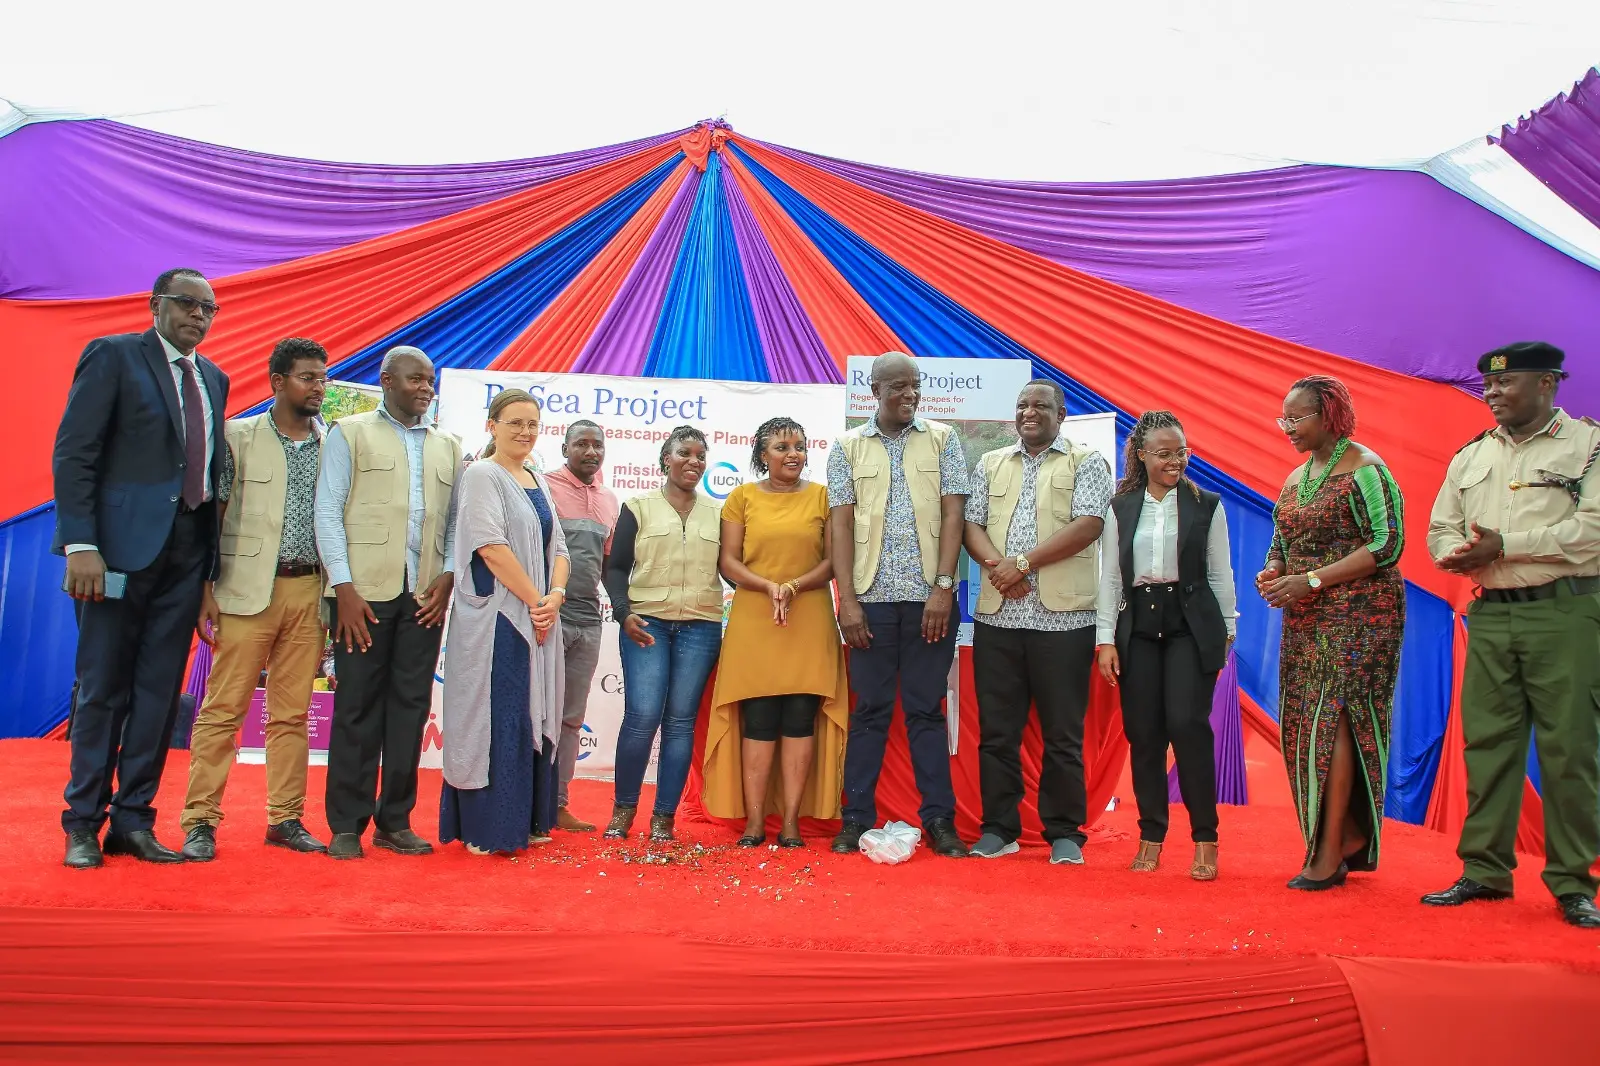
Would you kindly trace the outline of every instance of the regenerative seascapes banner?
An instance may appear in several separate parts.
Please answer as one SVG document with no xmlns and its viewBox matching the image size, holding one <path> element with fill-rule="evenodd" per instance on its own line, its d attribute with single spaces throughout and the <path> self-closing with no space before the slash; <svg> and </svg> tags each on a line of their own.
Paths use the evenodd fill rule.
<svg viewBox="0 0 1600 1066">
<path fill-rule="evenodd" d="M 487 441 L 487 409 L 495 394 L 506 387 L 524 388 L 541 401 L 544 412 L 534 458 L 543 471 L 562 465 L 561 446 L 569 424 L 581 418 L 602 426 L 608 450 L 599 478 L 623 500 L 661 488 L 660 458 L 663 443 L 677 425 L 694 425 L 705 434 L 709 446 L 708 465 L 700 490 L 719 502 L 754 474 L 750 467 L 753 433 L 764 420 L 779 416 L 792 417 L 805 428 L 808 440 L 808 479 L 825 483 L 828 457 L 842 431 L 860 424 L 875 408 L 869 381 L 870 357 L 850 357 L 846 385 L 798 385 L 445 369 L 442 373 L 437 406 L 437 426 L 460 437 L 466 454 L 475 455 Z M 930 358 L 918 361 L 923 374 L 922 415 L 954 424 L 961 436 L 969 470 L 985 451 L 1015 442 L 1014 413 L 1017 394 L 1033 374 L 1028 360 Z M 601 589 L 604 632 L 599 666 L 591 689 L 577 771 L 580 777 L 609 779 L 614 767 L 616 741 L 622 718 L 624 686 L 619 653 L 620 629 L 610 620 L 610 607 Z M 1071 416 L 1062 431 L 1071 439 L 1098 449 L 1114 467 L 1115 430 L 1112 415 Z M 422 766 L 442 766 L 442 679 L 449 653 L 448 628 L 435 679 L 432 711 L 425 735 Z M 982 576 L 962 554 L 962 644 L 971 640 L 969 591 Z M 958 688 L 954 666 L 949 689 Z M 647 779 L 654 780 L 654 753 Z M 958 740 L 952 721 L 952 752 Z"/>
<path fill-rule="evenodd" d="M 762 422 L 779 415 L 793 418 L 805 428 L 808 440 L 808 479 L 825 482 L 827 458 L 843 426 L 844 390 L 838 385 L 799 385 L 561 374 L 537 374 L 445 369 L 440 376 L 438 427 L 461 438 L 466 453 L 475 455 L 487 441 L 487 409 L 494 395 L 505 387 L 523 388 L 539 399 L 544 410 L 536 453 L 541 470 L 551 470 L 562 464 L 561 447 L 568 425 L 581 418 L 601 425 L 608 449 L 599 478 L 623 500 L 660 489 L 663 479 L 659 463 L 663 444 L 675 427 L 686 424 L 701 429 L 708 441 L 708 465 L 700 489 L 714 500 L 723 500 L 742 482 L 755 476 L 750 469 L 753 434 Z M 605 618 L 600 661 L 590 694 L 577 771 L 580 777 L 608 778 L 612 773 L 623 708 L 623 682 L 618 641 L 621 637 L 601 589 L 602 611 Z M 421 764 L 436 767 L 442 764 L 441 700 L 443 670 L 448 662 L 447 630 Z M 647 779 L 654 780 L 654 754 Z"/>
</svg>

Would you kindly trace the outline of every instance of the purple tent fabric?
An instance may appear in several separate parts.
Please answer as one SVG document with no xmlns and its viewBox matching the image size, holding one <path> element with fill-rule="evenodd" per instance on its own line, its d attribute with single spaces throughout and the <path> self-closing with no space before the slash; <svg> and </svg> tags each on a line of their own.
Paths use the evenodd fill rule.
<svg viewBox="0 0 1600 1066">
<path fill-rule="evenodd" d="M 1567 93 L 1562 93 L 1529 116 L 1519 119 L 1515 127 L 1506 126 L 1495 141 L 1525 168 L 1591 222 L 1600 227 L 1600 68 L 1593 68 Z"/>
<path fill-rule="evenodd" d="M 191 266 L 213 276 L 226 276 L 331 250 L 441 218 L 672 140 L 682 131 L 611 146 L 540 158 L 466 165 L 396 166 L 322 162 L 254 153 L 197 142 L 103 120 L 32 123 L 0 140 L 0 299 L 61 299 L 115 296 L 145 290 L 159 272 L 176 265 Z M 92 261 L 82 257 L 85 247 L 96 250 Z"/>
<path fill-rule="evenodd" d="M 758 334 L 774 381 L 798 383 L 841 382 L 842 376 L 794 292 L 729 169 L 722 168 L 721 177 Z"/>
<path fill-rule="evenodd" d="M 840 160 L 770 145 L 776 151 L 919 209 L 1077 270 L 1239 325 L 1399 373 L 1474 388 L 1476 359 L 1484 350 L 1517 340 L 1544 339 L 1577 353 L 1600 353 L 1600 275 L 1421 173 L 1312 166 L 1175 181 L 1080 184 L 993 181 L 930 175 Z M 1600 359 L 1576 360 L 1562 400 L 1575 411 L 1600 413 Z"/>
<path fill-rule="evenodd" d="M 573 372 L 580 373 L 638 376 L 642 371 L 680 247 L 689 222 L 702 175 L 700 171 L 691 169 L 612 303 L 575 361 Z"/>
<path fill-rule="evenodd" d="M 1242 724 L 1236 661 L 1231 651 L 1226 666 L 1218 677 L 1210 720 L 1214 731 L 1217 795 L 1218 802 L 1223 804 L 1248 805 L 1248 790 L 1242 738 Z M 1176 803 L 1182 799 L 1175 766 L 1169 770 L 1169 801 Z"/>
</svg>

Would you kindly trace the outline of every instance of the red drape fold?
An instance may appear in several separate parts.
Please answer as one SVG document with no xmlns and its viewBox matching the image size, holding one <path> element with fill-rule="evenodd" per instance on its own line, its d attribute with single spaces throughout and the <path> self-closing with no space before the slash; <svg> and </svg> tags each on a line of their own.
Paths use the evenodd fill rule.
<svg viewBox="0 0 1600 1066">
<path fill-rule="evenodd" d="M 1127 742 L 1122 730 L 1119 700 L 1116 691 L 1096 676 L 1092 684 L 1085 726 L 1084 754 L 1089 828 L 1100 822 L 1123 770 L 1127 755 Z M 977 838 L 983 817 L 978 771 L 979 710 L 973 683 L 970 647 L 958 648 L 960 705 L 957 754 L 951 761 L 952 780 L 957 800 L 956 820 L 958 832 L 969 842 Z M 879 823 L 898 819 L 918 826 L 920 798 L 911 765 L 902 714 L 897 711 L 890 727 L 886 753 L 876 795 Z M 1024 735 L 1022 754 L 1025 794 L 1021 809 L 1024 845 L 1043 844 L 1036 802 L 1042 743 L 1036 719 L 1031 719 Z M 742 820 L 716 819 L 706 814 L 700 804 L 707 707 L 703 700 L 690 776 L 680 812 L 687 820 L 712 822 L 732 827 L 742 826 Z M 809 835 L 822 835 L 837 829 L 838 823 L 802 819 L 802 831 Z M 770 833 L 778 829 L 778 818 L 772 815 L 767 826 Z"/>
</svg>

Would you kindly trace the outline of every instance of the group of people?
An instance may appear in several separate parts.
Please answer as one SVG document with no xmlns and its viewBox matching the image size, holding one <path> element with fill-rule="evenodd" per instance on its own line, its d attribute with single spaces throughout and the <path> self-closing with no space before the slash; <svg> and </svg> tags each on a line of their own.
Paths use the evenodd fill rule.
<svg viewBox="0 0 1600 1066">
<path fill-rule="evenodd" d="M 89 868 L 118 853 L 158 863 L 213 860 L 234 743 L 263 667 L 267 669 L 268 844 L 354 860 L 370 824 L 372 845 L 415 856 L 434 847 L 411 828 L 419 755 L 444 623 L 450 621 L 439 838 L 483 855 L 517 852 L 560 831 L 594 831 L 566 802 L 603 630 L 602 586 L 619 627 L 625 703 L 607 838 L 630 837 L 656 735 L 661 745 L 648 838 L 671 841 L 708 682 L 702 803 L 709 815 L 744 821 L 740 847 L 764 845 L 774 815 L 779 847 L 802 847 L 801 818 L 840 820 L 832 851 L 852 854 L 877 820 L 875 795 L 895 703 L 902 706 L 926 843 L 939 856 L 997 858 L 1019 851 L 1023 729 L 1036 711 L 1043 744 L 1036 802 L 1052 864 L 1085 861 L 1084 721 L 1095 671 L 1119 690 L 1139 817 L 1133 871 L 1157 870 L 1168 830 L 1168 751 L 1189 816 L 1196 881 L 1220 874 L 1211 696 L 1235 638 L 1237 607 L 1227 521 L 1219 496 L 1192 481 L 1184 427 L 1168 411 L 1145 412 L 1128 436 L 1120 482 L 1102 455 L 1063 436 L 1064 393 L 1053 381 L 1032 380 L 1017 397 L 1015 444 L 986 453 L 970 471 L 956 431 L 919 414 L 921 375 L 912 357 L 888 352 L 871 367 L 876 413 L 829 450 L 825 484 L 807 480 L 807 432 L 790 418 L 770 418 L 755 431 L 748 480 L 719 505 L 699 491 L 709 449 L 699 428 L 677 427 L 660 450 L 662 486 L 621 503 L 603 483 L 604 428 L 583 420 L 567 427 L 561 467 L 547 475 L 531 460 L 544 412 L 530 393 L 505 388 L 489 404 L 484 452 L 464 463 L 459 440 L 426 424 L 435 368 L 420 349 L 397 346 L 383 358 L 379 409 L 321 425 L 328 355 L 314 340 L 284 339 L 270 355 L 271 409 L 225 422 L 229 379 L 197 350 L 219 309 L 202 275 L 178 269 L 156 280 L 149 332 L 92 340 L 79 362 L 55 449 L 57 540 L 80 621 L 65 864 Z M 1525 752 L 1534 726 L 1544 775 L 1548 886 L 1570 923 L 1600 928 L 1591 866 L 1600 848 L 1600 686 L 1600 491 L 1587 475 L 1600 449 L 1600 429 L 1554 407 L 1564 356 L 1548 344 L 1518 344 L 1482 357 L 1486 400 L 1496 423 L 1457 454 L 1434 506 L 1428 547 L 1438 567 L 1476 582 L 1462 709 L 1469 788 L 1461 880 L 1422 902 L 1444 906 L 1509 896 Z M 1290 889 L 1320 892 L 1378 865 L 1389 736 L 1404 623 L 1404 499 L 1382 458 L 1353 440 L 1356 413 L 1339 381 L 1310 376 L 1289 389 L 1278 425 L 1307 460 L 1286 478 L 1256 592 L 1283 613 L 1279 707 L 1284 754 L 1306 850 Z M 957 834 L 944 699 L 961 617 L 955 594 L 962 546 L 984 573 L 973 610 L 982 830 L 970 846 Z M 181 851 L 155 839 L 153 802 L 173 724 L 189 633 L 195 622 L 216 657 L 193 732 Z M 338 681 L 327 775 L 327 845 L 304 825 L 307 707 L 328 632 Z M 724 581 L 735 589 L 724 632 Z"/>
</svg>

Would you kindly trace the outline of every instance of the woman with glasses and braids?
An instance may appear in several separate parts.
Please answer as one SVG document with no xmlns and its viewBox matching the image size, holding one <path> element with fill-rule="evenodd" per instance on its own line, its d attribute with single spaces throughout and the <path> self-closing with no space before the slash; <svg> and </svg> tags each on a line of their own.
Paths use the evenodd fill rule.
<svg viewBox="0 0 1600 1066">
<path fill-rule="evenodd" d="M 1213 731 L 1209 720 L 1215 684 L 1235 634 L 1236 601 L 1226 519 L 1219 495 L 1199 488 L 1184 475 L 1190 455 L 1181 423 L 1169 411 L 1144 412 L 1127 439 L 1123 477 L 1112 498 L 1101 539 L 1102 572 L 1097 604 L 1097 663 L 1102 676 L 1121 691 L 1124 730 L 1129 741 L 1133 784 L 1139 812 L 1140 842 L 1131 870 L 1156 871 L 1168 825 L 1167 750 L 1172 748 L 1195 849 L 1190 872 L 1194 880 L 1211 881 L 1218 876 L 1218 823 Z"/>
<path fill-rule="evenodd" d="M 768 811 L 780 813 L 779 846 L 802 847 L 799 817 L 839 818 L 844 747 L 848 719 L 847 678 L 831 592 L 829 510 L 825 485 L 805 480 L 807 450 L 805 430 L 791 418 L 774 418 L 758 427 L 753 442 L 751 468 L 762 480 L 739 485 L 728 498 L 722 510 L 721 571 L 736 587 L 715 686 L 705 748 L 704 808 L 713 816 L 746 819 L 740 846 L 755 847 L 765 842 Z M 781 765 L 774 781 L 774 759 Z"/>
<path fill-rule="evenodd" d="M 628 499 L 621 508 L 603 571 L 603 583 L 621 631 L 620 647 L 624 684 L 624 715 L 617 743 L 614 811 L 603 837 L 626 840 L 636 815 L 641 787 L 658 729 L 661 740 L 650 840 L 673 841 L 675 815 L 693 757 L 695 727 L 702 696 L 722 643 L 723 585 L 718 573 L 720 522 L 718 505 L 696 491 L 707 463 L 707 444 L 702 431 L 687 425 L 674 428 L 661 450 L 662 488 Z"/>
<path fill-rule="evenodd" d="M 1309 454 L 1307 462 L 1289 475 L 1274 512 L 1275 530 L 1265 567 L 1257 577 L 1258 591 L 1270 605 L 1284 610 L 1280 656 L 1280 720 L 1283 752 L 1306 846 L 1304 869 L 1287 884 L 1293 890 L 1318 891 L 1343 885 L 1348 872 L 1376 870 L 1383 813 L 1386 758 L 1404 622 L 1405 594 L 1397 566 L 1404 548 L 1402 495 L 1380 457 L 1351 439 L 1357 421 L 1348 389 L 1336 379 L 1316 375 L 1296 382 L 1288 392 L 1278 424 L 1296 451 Z"/>
</svg>

